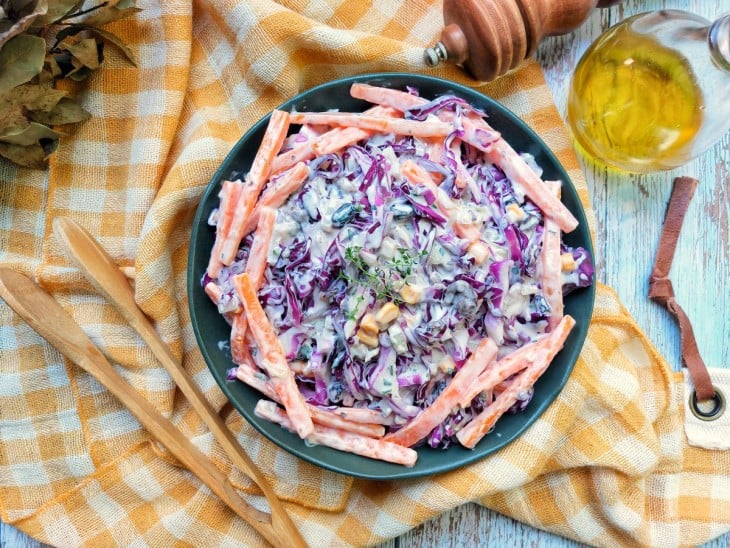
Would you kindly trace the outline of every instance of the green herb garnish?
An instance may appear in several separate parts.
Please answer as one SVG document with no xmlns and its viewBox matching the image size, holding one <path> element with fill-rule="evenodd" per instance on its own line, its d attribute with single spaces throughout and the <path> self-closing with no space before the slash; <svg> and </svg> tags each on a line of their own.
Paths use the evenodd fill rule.
<svg viewBox="0 0 730 548">
<path fill-rule="evenodd" d="M 396 304 L 403 304 L 398 290 L 394 289 L 393 280 L 399 279 L 403 280 L 414 274 L 414 267 L 426 253 L 425 251 L 412 252 L 406 248 L 398 248 L 395 256 L 383 264 L 369 265 L 361 255 L 362 246 L 352 246 L 346 247 L 344 257 L 348 265 L 352 266 L 356 272 L 355 279 L 342 271 L 339 276 L 350 284 L 358 283 L 373 290 L 378 300 L 383 299 L 391 300 Z"/>
</svg>

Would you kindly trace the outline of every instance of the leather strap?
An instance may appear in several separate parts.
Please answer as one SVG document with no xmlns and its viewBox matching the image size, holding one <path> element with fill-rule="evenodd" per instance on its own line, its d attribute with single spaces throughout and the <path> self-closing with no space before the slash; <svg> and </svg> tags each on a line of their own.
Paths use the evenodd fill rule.
<svg viewBox="0 0 730 548">
<path fill-rule="evenodd" d="M 698 400 L 702 401 L 712 399 L 715 393 L 707 368 L 700 354 L 689 318 L 676 300 L 669 275 L 680 232 L 687 209 L 698 184 L 696 179 L 689 177 L 677 177 L 674 181 L 674 185 L 665 219 L 654 267 L 649 280 L 649 297 L 663 304 L 677 319 L 679 325 L 683 360 L 690 373 Z"/>
</svg>

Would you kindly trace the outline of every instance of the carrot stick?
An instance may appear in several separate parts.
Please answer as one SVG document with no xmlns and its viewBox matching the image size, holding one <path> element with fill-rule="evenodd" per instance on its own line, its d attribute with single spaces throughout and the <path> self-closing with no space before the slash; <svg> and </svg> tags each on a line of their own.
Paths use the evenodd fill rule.
<svg viewBox="0 0 730 548">
<path fill-rule="evenodd" d="M 300 144 L 291 150 L 282 153 L 275 158 L 272 164 L 271 174 L 274 175 L 284 171 L 299 162 L 303 162 L 328 153 L 335 152 L 370 136 L 372 132 L 365 129 L 336 127 L 324 133 L 315 139 Z"/>
<path fill-rule="evenodd" d="M 404 111 L 414 107 L 420 106 L 428 102 L 426 99 L 411 94 L 404 91 L 380 87 L 362 83 L 353 83 L 350 89 L 350 93 L 352 97 L 372 103 L 390 107 L 400 111 Z"/>
<path fill-rule="evenodd" d="M 353 127 L 345 127 L 343 128 L 336 128 L 320 136 L 312 142 L 312 148 L 316 156 L 320 156 L 331 153 L 337 152 L 345 148 L 371 136 L 374 131 Z M 401 113 L 393 109 L 386 107 L 376 106 L 365 111 L 362 115 L 373 116 L 384 116 L 390 118 L 402 118 Z"/>
<path fill-rule="evenodd" d="M 387 106 L 402 112 L 429 103 L 426 99 L 403 91 L 356 83 L 351 86 L 350 92 L 353 97 L 383 106 Z M 462 123 L 464 131 L 463 141 L 483 150 L 483 147 L 497 140 L 501 135 L 481 119 L 463 119 Z M 437 116 L 444 122 L 452 122 L 455 113 L 441 111 Z"/>
<path fill-rule="evenodd" d="M 488 338 L 484 338 L 451 381 L 431 405 L 424 410 L 402 428 L 391 434 L 387 435 L 384 439 L 410 448 L 425 437 L 435 428 L 445 420 L 462 399 L 463 394 L 468 391 L 481 371 L 493 360 L 497 353 L 497 348 L 494 342 Z"/>
<path fill-rule="evenodd" d="M 381 411 L 375 409 L 347 407 L 336 407 L 330 411 L 350 421 L 364 423 L 371 423 L 375 424 L 388 425 L 392 424 L 392 417 L 385 416 Z"/>
<path fill-rule="evenodd" d="M 304 162 L 300 162 L 277 178 L 272 180 L 262 193 L 260 198 L 247 220 L 243 235 L 244 237 L 256 228 L 258 221 L 259 211 L 261 207 L 268 207 L 277 209 L 283 205 L 289 197 L 297 191 L 302 185 L 309 175 L 309 169 Z"/>
<path fill-rule="evenodd" d="M 352 113 L 293 113 L 291 117 L 292 123 L 309 123 L 345 127 L 356 127 L 361 129 L 377 131 L 383 133 L 393 133 L 399 135 L 404 135 L 424 137 L 431 137 L 444 136 L 454 130 L 452 125 L 438 121 L 423 121 L 405 120 L 398 118 L 365 115 Z"/>
<path fill-rule="evenodd" d="M 527 366 L 493 402 L 456 434 L 457 438 L 464 447 L 473 448 L 489 431 L 497 421 L 517 400 L 520 394 L 533 386 L 536 381 L 545 371 L 563 345 L 575 322 L 571 316 L 565 315 L 554 331 L 545 338 L 538 342 L 531 360 Z"/>
<path fill-rule="evenodd" d="M 229 233 L 235 214 L 235 208 L 240 196 L 243 186 L 240 182 L 223 181 L 219 195 L 220 201 L 216 231 L 216 235 L 207 270 L 208 275 L 212 278 L 216 279 L 220 275 L 220 271 L 223 265 L 221 261 L 221 252 L 225 241 Z"/>
<path fill-rule="evenodd" d="M 340 415 L 330 411 L 324 410 L 315 406 L 310 406 L 310 410 L 314 423 L 323 426 L 339 429 L 372 438 L 382 438 L 385 434 L 385 429 L 383 425 L 371 423 L 361 423 L 347 420 Z"/>
<path fill-rule="evenodd" d="M 315 153 L 312 147 L 312 140 L 299 144 L 290 150 L 281 153 L 273 160 L 270 174 L 273 176 L 285 171 L 295 165 L 301 162 L 305 162 L 315 157 Z M 331 130 L 324 135 L 336 130 Z"/>
<path fill-rule="evenodd" d="M 218 305 L 220 302 L 223 294 L 221 289 L 215 282 L 211 281 L 205 285 L 204 290 L 214 304 Z"/>
<path fill-rule="evenodd" d="M 486 151 L 488 159 L 500 167 L 508 178 L 522 186 L 527 196 L 539 207 L 546 217 L 552 219 L 563 232 L 570 232 L 577 227 L 578 221 L 561 201 L 552 193 L 550 189 L 505 140 L 501 138 L 489 146 Z"/>
<path fill-rule="evenodd" d="M 290 122 L 290 115 L 287 111 L 274 110 L 271 115 L 268 125 L 256 155 L 246 178 L 246 182 L 252 185 L 258 190 L 257 195 L 269 177 L 272 163 L 281 148 L 286 137 Z"/>
<path fill-rule="evenodd" d="M 246 342 L 246 336 L 248 328 L 248 324 L 246 316 L 243 312 L 231 315 L 231 328 L 230 345 L 232 361 L 236 364 L 242 364 L 250 355 Z"/>
<path fill-rule="evenodd" d="M 262 209 L 261 218 L 254 240 L 250 250 L 245 272 L 251 277 L 251 282 L 254 286 L 254 290 L 258 290 L 263 282 L 269 245 L 272 237 L 276 218 L 276 213 L 273 209 L 266 207 Z M 230 345 L 233 362 L 240 365 L 248 354 L 247 342 L 248 322 L 240 306 L 237 311 L 230 315 L 231 329 Z"/>
<path fill-rule="evenodd" d="M 268 251 L 273 235 L 277 215 L 275 210 L 269 207 L 259 207 L 258 224 L 250 250 L 245 272 L 250 276 L 251 282 L 255 290 L 259 289 L 263 283 L 267 262 Z"/>
<path fill-rule="evenodd" d="M 246 178 L 245 186 L 237 203 L 230 230 L 222 247 L 221 256 L 221 262 L 225 265 L 230 265 L 235 257 L 244 234 L 247 222 L 262 189 L 269 177 L 273 159 L 280 149 L 288 131 L 290 120 L 289 112 L 274 110 L 271 115 L 266 131 Z"/>
<path fill-rule="evenodd" d="M 491 362 L 480 374 L 476 380 L 471 386 L 469 391 L 465 393 L 464 398 L 461 402 L 462 407 L 466 407 L 479 393 L 493 390 L 498 383 L 521 371 L 527 367 L 534 355 L 535 350 L 542 340 L 529 343 L 498 360 Z"/>
<path fill-rule="evenodd" d="M 304 399 L 297 386 L 293 374 L 288 366 L 283 349 L 265 313 L 258 300 L 255 290 L 247 272 L 233 277 L 234 286 L 243 304 L 248 321 L 248 325 L 262 357 L 262 365 L 269 375 L 279 398 L 287 410 L 298 434 L 302 438 L 306 438 L 313 430 L 313 423 Z"/>
<path fill-rule="evenodd" d="M 299 162 L 310 160 L 321 155 L 339 150 L 362 139 L 369 137 L 372 132 L 357 128 L 345 128 L 337 127 L 299 144 L 292 149 L 279 154 L 272 163 L 271 176 L 284 171 Z M 388 107 L 377 106 L 366 110 L 363 114 L 382 116 L 398 117 L 401 113 Z"/>
<path fill-rule="evenodd" d="M 571 232 L 579 224 L 575 218 L 559 199 L 552 195 L 537 175 L 499 134 L 481 119 L 463 119 L 464 134 L 461 140 L 487 153 L 490 160 L 501 168 L 510 179 L 521 184 L 526 194 L 543 212 L 547 216 L 554 219 L 563 232 Z M 414 96 L 402 91 L 354 83 L 350 90 L 353 97 L 394 108 L 401 111 L 425 104 L 427 100 Z M 448 121 L 454 114 L 446 112 L 443 121 Z"/>
<path fill-rule="evenodd" d="M 269 207 L 276 209 L 285 203 L 289 196 L 299 189 L 310 174 L 309 168 L 304 162 L 300 162 L 287 171 L 281 174 L 281 176 L 273 180 L 270 185 L 265 188 L 259 201 L 259 205 Z"/>
<path fill-rule="evenodd" d="M 554 329 L 563 316 L 562 271 L 561 254 L 560 229 L 553 219 L 546 218 L 544 222 L 540 261 L 541 267 L 541 280 L 543 293 L 551 311 L 548 320 L 548 326 L 550 330 Z M 560 184 L 557 180 L 547 182 L 556 196 L 560 196 Z"/>
<path fill-rule="evenodd" d="M 306 437 L 307 441 L 314 444 L 325 446 L 371 458 L 404 465 L 410 467 L 414 465 L 417 459 L 417 454 L 414 450 L 380 439 L 369 438 L 334 428 L 316 425 L 312 433 Z M 255 408 L 257 416 L 278 424 L 290 431 L 294 430 L 293 422 L 286 412 L 278 407 L 273 401 L 259 400 Z"/>
<path fill-rule="evenodd" d="M 235 207 L 234 216 L 231 224 L 231 228 L 222 245 L 219 258 L 222 264 L 227 266 L 231 264 L 235 257 L 242 239 L 246 220 L 251 214 L 255 206 L 258 195 L 254 193 L 255 189 L 250 185 L 245 185 L 240 193 L 238 201 Z"/>
<path fill-rule="evenodd" d="M 437 163 L 443 165 L 444 145 L 444 140 L 437 138 L 432 138 L 428 140 L 428 158 L 432 161 Z"/>
<path fill-rule="evenodd" d="M 406 179 L 412 183 L 425 186 L 433 192 L 436 199 L 436 204 L 440 211 L 452 221 L 454 232 L 460 237 L 468 240 L 472 242 L 478 241 L 481 237 L 481 233 L 478 228 L 472 225 L 467 225 L 458 221 L 458 208 L 451 199 L 433 180 L 430 174 L 422 167 L 410 159 L 404 161 L 401 165 L 401 173 Z"/>
<path fill-rule="evenodd" d="M 383 438 L 385 431 L 384 426 L 371 423 L 359 423 L 348 420 L 331 411 L 324 410 L 311 404 L 307 404 L 310 413 L 315 424 L 336 428 L 373 438 Z M 275 390 L 270 380 L 253 366 L 249 356 L 249 362 L 240 362 L 236 372 L 237 378 L 277 403 L 281 403 Z"/>
<path fill-rule="evenodd" d="M 353 127 L 347 127 L 343 128 L 336 128 L 324 134 L 314 141 L 311 146 L 315 156 L 321 156 L 327 154 L 336 152 L 361 140 L 366 139 L 372 134 L 372 131 Z"/>
</svg>

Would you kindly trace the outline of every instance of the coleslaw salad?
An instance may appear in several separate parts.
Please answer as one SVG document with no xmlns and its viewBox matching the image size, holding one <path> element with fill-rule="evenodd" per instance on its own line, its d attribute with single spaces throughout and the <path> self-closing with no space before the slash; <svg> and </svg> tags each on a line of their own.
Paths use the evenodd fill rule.
<svg viewBox="0 0 730 548">
<path fill-rule="evenodd" d="M 568 248 L 560 242 L 560 232 L 575 229 L 576 221 L 557 197 L 558 183 L 545 183 L 531 157 L 517 154 L 485 120 L 483 114 L 458 97 L 446 95 L 429 102 L 412 90 L 404 92 L 354 83 L 351 93 L 376 105 L 365 114 L 275 112 L 252 167 L 243 181 L 224 181 L 220 192 L 221 203 L 209 221 L 216 226 L 216 240 L 203 287 L 231 325 L 231 353 L 237 366 L 231 373 L 284 407 L 262 402 L 256 412 L 314 443 L 333 445 L 360 454 L 412 466 L 416 459 L 411 447 L 424 442 L 433 447 L 447 447 L 456 441 L 473 448 L 503 413 L 525 408 L 536 379 L 547 368 L 572 328 L 573 318 L 561 314 L 563 293 L 592 283 L 591 259 L 583 248 Z M 290 125 L 301 126 L 289 135 Z"/>
</svg>

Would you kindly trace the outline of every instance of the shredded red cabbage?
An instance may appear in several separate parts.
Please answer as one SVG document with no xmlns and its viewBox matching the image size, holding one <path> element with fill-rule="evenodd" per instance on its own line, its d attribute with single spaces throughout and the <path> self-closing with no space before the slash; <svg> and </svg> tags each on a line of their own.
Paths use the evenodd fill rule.
<svg viewBox="0 0 730 548">
<path fill-rule="evenodd" d="M 544 219 L 542 212 L 482 152 L 462 143 L 458 159 L 451 146 L 454 134 L 445 140 L 440 163 L 431 158 L 431 144 L 413 137 L 378 134 L 336 153 L 310 160 L 308 181 L 278 210 L 274 239 L 269 251 L 265 282 L 258 295 L 279 335 L 289 360 L 299 362 L 297 382 L 308 402 L 322 406 L 339 405 L 380 409 L 396 429 L 432 403 L 458 371 L 480 339 L 490 336 L 504 355 L 546 333 L 550 308 L 543 294 L 538 270 Z M 402 161 L 413 160 L 433 175 L 458 208 L 458 217 L 478 228 L 489 251 L 484 264 L 477 264 L 468 252 L 470 242 L 455 235 L 451 219 L 438 208 L 434 192 L 406 181 L 399 171 Z M 464 117 L 485 116 L 458 97 L 444 96 L 407 112 L 405 117 L 423 120 L 448 110 L 458 129 Z M 432 447 L 449 447 L 456 432 L 489 403 L 482 394 L 467 408 L 457 410 L 424 440 Z M 586 249 L 563 247 L 563 252 L 572 254 L 576 267 L 563 275 L 563 293 L 592 284 L 594 270 Z M 244 240 L 238 258 L 217 278 L 228 304 L 219 310 L 223 313 L 240 305 L 229 279 L 244 269 L 252 239 Z M 373 344 L 367 344 L 359 330 L 366 314 L 376 314 L 389 301 L 398 307 L 398 317 L 381 327 Z M 317 132 L 304 131 L 289 140 L 295 145 L 316 138 Z M 473 182 L 463 188 L 455 184 L 459 168 Z M 514 405 L 513 412 L 525 408 L 531 396 L 531 392 Z M 440 367 L 448 356 L 454 367 Z"/>
</svg>

